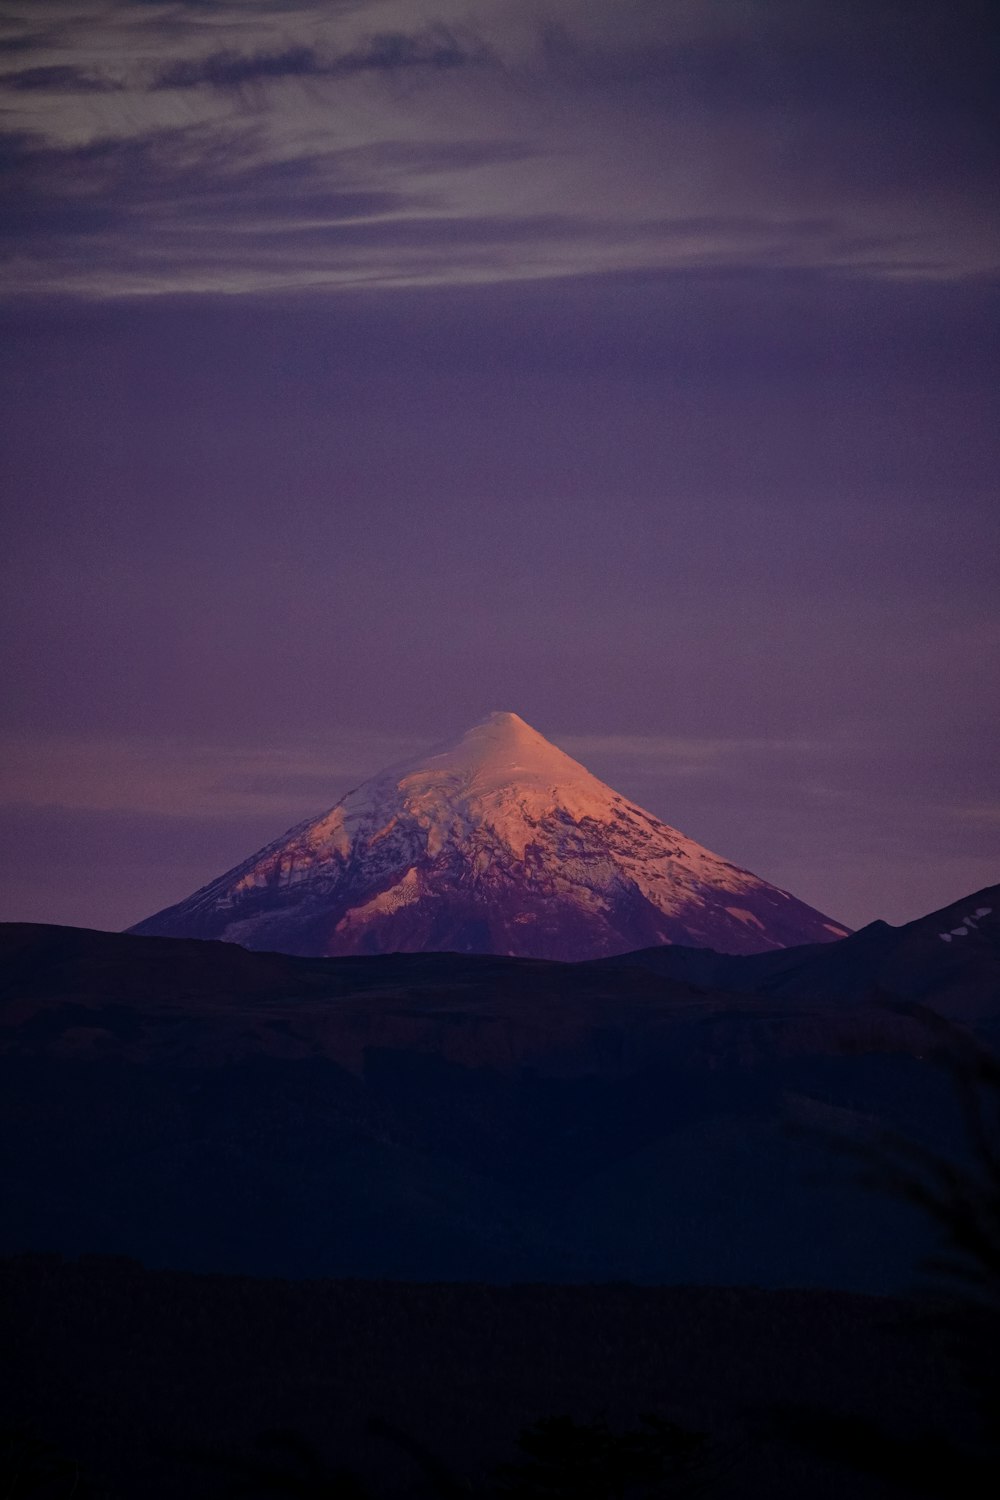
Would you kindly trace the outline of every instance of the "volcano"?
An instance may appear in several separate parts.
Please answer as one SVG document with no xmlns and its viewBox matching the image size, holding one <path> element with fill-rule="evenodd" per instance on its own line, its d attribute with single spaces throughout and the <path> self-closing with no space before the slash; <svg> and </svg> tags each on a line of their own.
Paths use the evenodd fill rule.
<svg viewBox="0 0 1000 1500">
<path fill-rule="evenodd" d="M 312 956 L 448 951 L 566 960 L 598 959 L 660 944 L 681 944 L 743 954 L 842 938 L 848 930 L 789 894 L 706 849 L 608 787 L 512 712 L 493 713 L 458 738 L 375 775 L 323 814 L 305 821 L 189 897 L 130 928 L 136 934 L 219 939 L 254 949 Z"/>
</svg>

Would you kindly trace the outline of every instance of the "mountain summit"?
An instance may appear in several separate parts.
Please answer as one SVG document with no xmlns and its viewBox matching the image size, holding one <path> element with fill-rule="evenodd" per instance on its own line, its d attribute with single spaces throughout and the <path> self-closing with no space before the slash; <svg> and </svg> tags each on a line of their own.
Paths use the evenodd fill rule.
<svg viewBox="0 0 1000 1500">
<path fill-rule="evenodd" d="M 138 934 L 221 939 L 251 948 L 303 955 L 337 955 L 444 950 L 558 959 L 593 959 L 663 943 L 681 943 L 736 954 L 841 938 L 847 930 L 764 880 L 720 858 L 613 791 L 512 712 L 493 713 L 459 737 L 372 777 L 323 814 L 304 822 L 195 894 L 130 929 Z"/>
</svg>

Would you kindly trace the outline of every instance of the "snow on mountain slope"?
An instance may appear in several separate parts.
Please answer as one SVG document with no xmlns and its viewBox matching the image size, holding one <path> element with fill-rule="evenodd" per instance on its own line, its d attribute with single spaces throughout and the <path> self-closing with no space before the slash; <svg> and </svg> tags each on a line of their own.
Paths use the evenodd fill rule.
<svg viewBox="0 0 1000 1500">
<path fill-rule="evenodd" d="M 323 815 L 307 820 L 186 900 L 136 925 L 134 933 L 224 939 L 255 949 L 314 955 L 447 950 L 573 960 L 621 953 L 658 943 L 680 942 L 738 954 L 844 937 L 846 929 L 768 883 L 715 855 L 619 795 L 512 713 L 494 713 L 459 738 L 372 777 Z"/>
</svg>

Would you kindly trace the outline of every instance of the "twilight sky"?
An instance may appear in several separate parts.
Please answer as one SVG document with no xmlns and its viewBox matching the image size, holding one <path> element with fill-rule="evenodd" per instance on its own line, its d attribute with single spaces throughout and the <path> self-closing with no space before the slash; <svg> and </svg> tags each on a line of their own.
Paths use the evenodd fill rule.
<svg viewBox="0 0 1000 1500">
<path fill-rule="evenodd" d="M 997 430 L 1000 82 L 990 5 L 952 0 L 12 0 L 0 21 L 0 378 L 5 526 L 0 559 L 0 918 L 122 927 L 183 896 L 382 766 L 499 708 L 515 710 L 607 781 L 690 835 L 849 924 L 911 918 L 1000 878 Z"/>
</svg>

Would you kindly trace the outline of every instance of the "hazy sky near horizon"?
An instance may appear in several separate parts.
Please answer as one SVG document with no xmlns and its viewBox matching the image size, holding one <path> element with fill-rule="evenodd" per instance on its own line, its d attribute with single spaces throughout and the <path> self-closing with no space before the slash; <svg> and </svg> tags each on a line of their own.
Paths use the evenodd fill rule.
<svg viewBox="0 0 1000 1500">
<path fill-rule="evenodd" d="M 987 4 L 767 0 L 15 0 L 0 18 L 0 332 L 5 540 L 0 555 L 0 918 L 122 927 L 183 896 L 378 768 L 499 708 L 513 709 L 620 790 L 685 832 L 849 924 L 911 918 L 1000 878 L 998 756 L 998 99 L 996 36 Z"/>
</svg>

